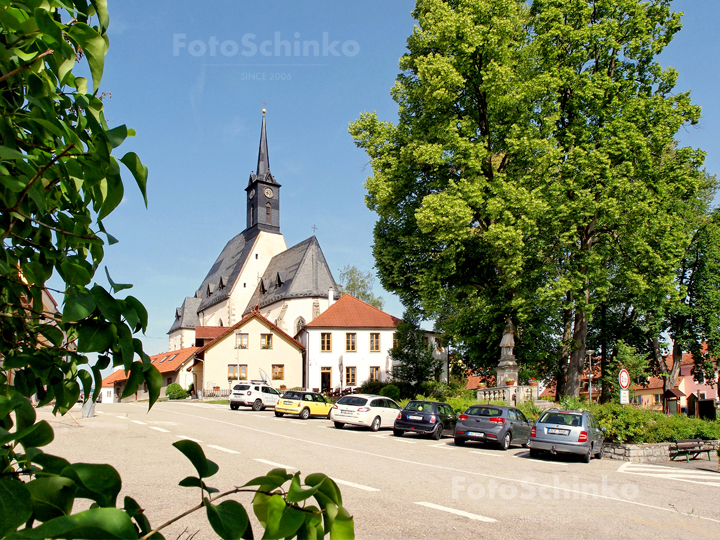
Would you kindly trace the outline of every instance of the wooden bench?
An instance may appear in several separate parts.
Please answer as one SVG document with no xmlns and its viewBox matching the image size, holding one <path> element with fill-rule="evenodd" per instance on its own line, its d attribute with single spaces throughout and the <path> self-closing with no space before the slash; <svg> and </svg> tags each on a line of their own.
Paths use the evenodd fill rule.
<svg viewBox="0 0 720 540">
<path fill-rule="evenodd" d="M 692 460 L 696 459 L 698 455 L 707 452 L 709 461 L 712 461 L 710 451 L 710 449 L 704 448 L 704 441 L 701 439 L 687 439 L 683 440 L 677 440 L 674 447 L 670 446 L 670 451 L 672 455 L 671 460 L 673 460 L 677 457 L 683 455 L 685 456 L 688 464 L 690 460 L 690 454 L 693 454 Z"/>
</svg>

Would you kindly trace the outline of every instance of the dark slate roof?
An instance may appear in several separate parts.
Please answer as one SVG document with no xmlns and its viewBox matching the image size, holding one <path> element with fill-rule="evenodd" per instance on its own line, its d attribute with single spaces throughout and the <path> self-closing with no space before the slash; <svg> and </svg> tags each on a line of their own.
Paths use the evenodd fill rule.
<svg viewBox="0 0 720 540">
<path fill-rule="evenodd" d="M 249 186 L 258 181 L 262 181 L 270 184 L 275 183 L 274 178 L 270 172 L 268 148 L 266 130 L 265 113 L 263 113 L 260 142 L 259 146 L 257 167 L 255 173 L 251 174 L 249 182 Z"/>
<path fill-rule="evenodd" d="M 339 291 L 315 235 L 306 240 L 273 257 L 244 312 L 246 314 L 252 311 L 259 297 L 259 307 L 261 308 L 282 300 L 293 298 L 326 297 L 330 288 Z"/>
<path fill-rule="evenodd" d="M 196 294 L 201 300 L 196 311 L 201 311 L 222 301 L 227 299 L 244 266 L 245 262 L 251 253 L 258 230 L 254 229 L 244 231 L 233 238 L 228 242 L 203 281 Z"/>
<path fill-rule="evenodd" d="M 179 329 L 191 329 L 199 325 L 199 319 L 197 313 L 201 300 L 200 298 L 192 297 L 186 297 L 181 307 L 177 308 L 174 321 L 168 333 L 169 334 Z"/>
</svg>

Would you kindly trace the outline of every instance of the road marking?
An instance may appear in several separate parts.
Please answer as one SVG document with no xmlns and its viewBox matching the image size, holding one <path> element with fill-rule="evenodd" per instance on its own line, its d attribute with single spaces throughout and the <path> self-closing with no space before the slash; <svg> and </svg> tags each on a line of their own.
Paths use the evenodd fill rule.
<svg viewBox="0 0 720 540">
<path fill-rule="evenodd" d="M 382 438 L 389 438 L 390 436 L 390 434 L 373 434 L 375 435 L 371 435 L 371 437 Z"/>
<path fill-rule="evenodd" d="M 298 421 L 292 420 L 294 421 L 290 421 L 290 423 L 302 425 L 308 425 L 307 422 L 299 421 Z"/>
<path fill-rule="evenodd" d="M 682 469 L 674 467 L 654 465 L 639 464 L 627 462 L 618 469 L 619 473 L 629 474 L 659 478 L 666 480 L 706 485 L 716 487 L 720 487 L 720 478 L 717 473 L 690 469 Z"/>
<path fill-rule="evenodd" d="M 366 491 L 375 492 L 380 491 L 380 489 L 370 487 L 355 483 L 338 479 L 334 477 L 330 477 L 335 483 L 347 486 L 352 487 Z"/>
<path fill-rule="evenodd" d="M 470 451 L 470 453 L 488 456 L 495 457 L 503 457 L 503 455 L 494 453 L 478 451 Z"/>
<path fill-rule="evenodd" d="M 202 441 L 198 439 L 193 438 L 188 436 L 182 435 L 177 435 L 177 437 L 181 439 L 188 440 L 198 443 L 201 443 Z"/>
<path fill-rule="evenodd" d="M 147 425 L 147 423 L 141 421 L 135 420 L 130 420 L 133 422 L 137 424 L 143 425 Z"/>
<path fill-rule="evenodd" d="M 127 418 L 129 417 L 125 416 L 116 415 L 117 418 L 125 419 L 129 419 Z"/>
<path fill-rule="evenodd" d="M 380 459 L 413 465 L 430 469 L 434 469 L 509 482 L 535 486 L 602 500 L 606 500 L 667 513 L 677 513 L 676 509 L 663 507 L 615 496 L 606 495 L 539 482 L 535 482 L 524 479 L 512 478 L 499 475 L 447 466 L 442 464 L 414 461 L 399 457 L 380 454 L 355 448 L 350 448 L 301 438 L 221 420 L 168 409 L 163 410 L 168 413 L 200 419 L 204 421 L 227 425 L 239 429 L 261 433 L 265 435 L 316 446 L 374 457 Z M 720 520 L 694 514 L 686 514 L 690 517 L 719 524 Z M 414 444 L 414 441 L 404 441 L 398 438 L 392 438 L 395 440 Z M 132 406 L 144 408 L 141 404 Z"/>
<path fill-rule="evenodd" d="M 417 441 L 413 441 L 396 437 L 394 437 L 390 440 L 396 440 L 394 441 L 400 442 L 412 444 L 416 444 Z"/>
<path fill-rule="evenodd" d="M 98 411 L 100 410 L 94 412 L 98 413 L 96 414 L 106 414 L 102 411 Z"/>
<path fill-rule="evenodd" d="M 149 426 L 149 428 L 160 432 L 166 433 L 170 433 L 170 431 L 159 427 Z"/>
<path fill-rule="evenodd" d="M 438 443 L 436 444 L 432 444 L 428 445 L 428 447 L 435 448 L 441 448 L 454 450 L 455 448 L 445 443 Z"/>
<path fill-rule="evenodd" d="M 212 445 L 208 444 L 207 446 L 227 453 L 236 454 L 240 454 L 240 452 L 239 452 L 216 445 Z"/>
<path fill-rule="evenodd" d="M 279 468 L 297 470 L 297 468 L 295 467 L 285 465 L 277 463 L 263 459 L 255 458 L 254 460 L 264 464 Z"/>
<path fill-rule="evenodd" d="M 416 502 L 416 504 L 430 508 L 447 512 L 453 514 L 468 518 L 468 519 L 486 522 L 490 523 L 498 521 L 495 519 L 455 509 L 442 506 L 427 502 Z"/>
</svg>

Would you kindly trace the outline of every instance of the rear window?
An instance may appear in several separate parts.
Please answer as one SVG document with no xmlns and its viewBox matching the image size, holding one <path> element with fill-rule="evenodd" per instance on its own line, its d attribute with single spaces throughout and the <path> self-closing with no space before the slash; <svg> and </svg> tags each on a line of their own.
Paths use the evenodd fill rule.
<svg viewBox="0 0 720 540">
<path fill-rule="evenodd" d="M 470 407 L 466 412 L 467 415 L 501 417 L 503 414 L 503 410 L 498 408 L 488 407 Z"/>
<path fill-rule="evenodd" d="M 540 423 L 553 424 L 571 426 L 577 427 L 582 425 L 582 415 L 569 413 L 555 412 L 545 412 L 538 422 Z"/>
<path fill-rule="evenodd" d="M 367 399 L 353 396 L 343 396 L 337 403 L 338 405 L 357 406 L 363 406 L 367 403 Z"/>
<path fill-rule="evenodd" d="M 248 385 L 235 385 L 233 388 L 234 391 L 245 391 L 249 389 L 251 387 Z"/>
<path fill-rule="evenodd" d="M 282 397 L 284 398 L 291 399 L 301 399 L 301 393 L 292 391 L 289 391 L 284 393 Z"/>
<path fill-rule="evenodd" d="M 411 401 L 406 405 L 405 409 L 411 411 L 425 412 L 429 412 L 434 413 L 435 411 L 435 404 L 425 402 L 417 401 Z"/>
</svg>

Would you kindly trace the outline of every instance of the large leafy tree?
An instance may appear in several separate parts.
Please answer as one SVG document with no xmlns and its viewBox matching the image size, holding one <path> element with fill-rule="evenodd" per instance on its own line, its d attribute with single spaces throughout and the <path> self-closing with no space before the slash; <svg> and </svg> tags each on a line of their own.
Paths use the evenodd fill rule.
<svg viewBox="0 0 720 540">
<path fill-rule="evenodd" d="M 375 278 L 372 272 L 364 272 L 360 270 L 355 266 L 347 265 L 339 272 L 339 285 L 341 294 L 349 294 L 379 309 L 383 309 L 384 303 L 383 298 L 375 295 L 373 289 Z"/>
<path fill-rule="evenodd" d="M 129 170 L 145 198 L 147 170 L 132 151 L 118 159 L 112 154 L 132 132 L 124 126 L 109 127 L 98 95 L 108 43 L 107 31 L 109 19 L 105 0 L 7 0 L 0 2 L 0 232 L 2 243 L 0 262 L 0 538 L 163 538 L 159 531 L 173 521 L 153 529 L 139 504 L 129 496 L 118 506 L 121 478 L 111 465 L 72 463 L 42 451 L 54 438 L 49 423 L 37 420 L 30 396 L 37 395 L 39 407 L 52 403 L 53 412 L 64 414 L 77 401 L 82 388 L 86 400 L 96 399 L 101 387 L 101 370 L 111 365 L 124 368 L 129 376 L 123 396 L 134 393 L 140 383 L 148 383 L 151 407 L 158 397 L 163 380 L 134 335 L 147 328 L 147 311 L 132 295 L 119 298 L 113 295 L 131 286 L 115 284 L 105 268 L 110 291 L 98 282 L 105 247 L 117 241 L 105 230 L 104 221 L 123 199 L 122 166 Z M 181 441 L 173 445 L 191 461 L 199 475 L 183 479 L 179 485 L 201 490 L 201 503 L 189 511 L 205 509 L 212 528 L 223 538 L 253 537 L 245 509 L 236 500 L 214 501 L 245 490 L 255 493 L 253 506 L 268 538 L 320 538 L 328 534 L 338 538 L 352 538 L 353 524 L 334 481 L 319 473 L 302 479 L 278 469 L 221 495 L 205 482 L 219 470 L 193 441 Z M 58 314 L 43 308 L 43 295 L 48 292 L 47 281 L 56 272 L 64 283 L 62 307 Z M 85 58 L 92 80 L 73 75 L 73 67 Z M 91 500 L 91 509 L 72 514 L 75 499 Z M 86 353 L 97 353 L 97 361 L 91 364 Z M 304 504 L 312 496 L 318 506 Z"/>
<path fill-rule="evenodd" d="M 607 297 L 610 278 L 619 280 L 632 294 L 661 301 L 673 292 L 673 273 L 691 236 L 677 224 L 702 187 L 702 152 L 676 146 L 673 136 L 683 124 L 697 122 L 699 109 L 691 104 L 688 94 L 673 94 L 676 71 L 662 69 L 654 59 L 680 27 L 678 15 L 670 12 L 667 1 L 609 0 L 537 0 L 531 3 L 502 0 L 419 0 L 414 14 L 419 23 L 410 39 L 392 95 L 398 103 L 398 124 L 383 122 L 367 112 L 350 127 L 357 144 L 369 153 L 374 175 L 366 182 L 368 206 L 378 213 L 374 250 L 383 287 L 398 293 L 406 304 L 419 303 L 454 340 L 493 354 L 507 316 L 515 321 L 521 336 L 532 335 L 516 353 L 555 371 L 562 393 L 578 395 L 590 322 L 597 305 Z"/>
</svg>

